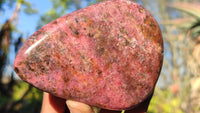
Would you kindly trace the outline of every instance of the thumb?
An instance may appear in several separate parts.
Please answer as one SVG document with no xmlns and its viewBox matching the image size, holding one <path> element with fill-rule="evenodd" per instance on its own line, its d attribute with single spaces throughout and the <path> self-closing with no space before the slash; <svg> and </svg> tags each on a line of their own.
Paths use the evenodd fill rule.
<svg viewBox="0 0 200 113">
<path fill-rule="evenodd" d="M 70 100 L 67 100 L 66 103 L 70 111 L 70 113 L 94 113 L 92 109 L 89 105 L 83 103 Z"/>
</svg>

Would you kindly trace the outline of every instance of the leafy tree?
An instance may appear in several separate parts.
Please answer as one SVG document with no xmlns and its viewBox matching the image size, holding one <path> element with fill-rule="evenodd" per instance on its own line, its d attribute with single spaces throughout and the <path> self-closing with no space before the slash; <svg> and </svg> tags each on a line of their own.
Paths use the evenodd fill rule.
<svg viewBox="0 0 200 113">
<path fill-rule="evenodd" d="M 3 113 L 19 113 L 24 109 L 26 109 L 22 112 L 29 112 L 28 110 L 32 109 L 30 108 L 36 106 L 35 109 L 41 102 L 41 92 L 40 92 L 34 88 L 27 84 L 15 79 L 14 77 L 14 73 L 13 71 L 10 78 L 9 78 L 3 74 L 4 68 L 8 64 L 7 60 L 9 51 L 9 48 L 11 44 L 11 40 L 13 40 L 13 33 L 15 33 L 16 28 L 16 24 L 20 10 L 22 10 L 21 6 L 23 5 L 25 7 L 24 9 L 24 13 L 31 14 L 38 12 L 37 11 L 37 10 L 32 8 L 30 3 L 24 0 L 18 0 L 16 1 L 12 0 L 6 1 L 4 0 L 0 2 L 0 11 L 4 11 L 3 7 L 2 6 L 7 4 L 8 2 L 10 7 L 14 7 L 13 4 L 16 4 L 15 9 L 11 17 L 3 24 L 1 29 L 0 32 L 0 101 L 0 112 Z M 23 42 L 22 37 L 20 37 L 18 41 L 14 44 L 16 48 Z M 39 108 L 31 111 L 39 112 Z M 17 53 L 17 48 L 16 51 Z M 29 101 L 26 100 L 28 99 Z M 34 104 L 36 105 L 31 105 Z"/>
<path fill-rule="evenodd" d="M 0 11 L 4 11 L 3 7 L 2 7 L 6 2 L 11 8 L 14 2 L 14 0 L 1 0 L 0 3 Z"/>
<path fill-rule="evenodd" d="M 43 15 L 41 16 L 41 20 L 39 22 L 37 29 L 38 29 L 44 25 L 64 15 L 70 12 L 77 10 L 81 8 L 82 8 L 84 7 L 80 5 L 84 2 L 88 5 L 96 2 L 93 1 L 92 3 L 92 0 L 49 0 L 51 1 L 53 6 L 52 7 L 50 10 Z"/>
<path fill-rule="evenodd" d="M 167 113 L 176 112 L 191 112 L 195 113 L 200 111 L 200 107 L 199 103 L 200 95 L 196 96 L 198 91 L 199 93 L 200 85 L 197 85 L 200 80 L 199 69 L 199 61 L 200 51 L 200 47 L 198 41 L 200 36 L 199 31 L 200 31 L 199 26 L 199 17 L 200 11 L 198 0 L 185 0 L 182 2 L 179 0 L 169 1 L 171 0 L 163 1 L 153 0 L 152 7 L 156 7 L 157 9 L 151 8 L 153 15 L 157 17 L 162 29 L 165 46 L 165 57 L 162 74 L 161 74 L 159 86 L 156 89 L 155 94 L 150 105 L 149 112 L 163 112 Z M 149 7 L 149 2 L 144 6 Z"/>
</svg>

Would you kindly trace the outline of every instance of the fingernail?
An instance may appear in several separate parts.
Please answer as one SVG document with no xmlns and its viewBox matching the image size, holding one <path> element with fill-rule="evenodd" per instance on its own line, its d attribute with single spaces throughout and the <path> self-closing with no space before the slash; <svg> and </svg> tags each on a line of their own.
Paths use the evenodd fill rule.
<svg viewBox="0 0 200 113">
<path fill-rule="evenodd" d="M 70 111 L 70 113 L 80 113 L 82 112 L 78 109 L 77 108 L 76 102 L 75 104 L 74 101 L 69 100 L 67 101 L 66 102 L 66 103 Z"/>
<path fill-rule="evenodd" d="M 90 106 L 83 103 L 70 100 L 67 100 L 66 103 L 70 111 L 70 113 L 93 113 L 93 112 Z"/>
</svg>

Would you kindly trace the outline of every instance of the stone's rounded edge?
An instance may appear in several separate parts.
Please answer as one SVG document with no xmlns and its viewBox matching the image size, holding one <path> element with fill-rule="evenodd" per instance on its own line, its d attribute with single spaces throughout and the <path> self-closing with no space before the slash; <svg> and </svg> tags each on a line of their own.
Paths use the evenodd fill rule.
<svg viewBox="0 0 200 113">
<path fill-rule="evenodd" d="M 158 67 L 161 67 L 158 69 L 157 76 L 155 76 L 155 78 L 154 87 L 155 87 L 159 78 L 160 74 L 162 70 L 163 63 L 164 57 L 164 43 L 162 33 L 162 31 L 159 24 L 152 14 L 152 13 L 142 6 L 143 5 L 138 4 L 139 6 L 140 7 L 144 10 L 145 10 L 145 11 L 148 16 L 145 20 L 144 19 L 145 24 L 147 23 L 145 22 L 147 19 L 147 22 L 151 22 L 146 24 L 148 24 L 154 29 L 152 29 L 150 29 L 151 33 L 150 34 L 146 34 L 144 33 L 146 32 L 143 32 L 144 29 L 141 30 L 141 33 L 142 31 L 144 35 L 145 34 L 145 39 L 146 38 L 152 40 L 153 40 L 154 43 L 156 47 L 156 51 L 159 55 L 158 61 L 159 59 L 159 63 Z M 123 0 L 121 1 L 126 1 L 131 2 L 137 4 L 137 3 L 134 2 L 129 0 Z M 155 29 L 153 28 L 157 28 Z M 148 31 L 147 33 L 149 33 Z M 153 36 L 150 36 L 151 35 Z"/>
</svg>

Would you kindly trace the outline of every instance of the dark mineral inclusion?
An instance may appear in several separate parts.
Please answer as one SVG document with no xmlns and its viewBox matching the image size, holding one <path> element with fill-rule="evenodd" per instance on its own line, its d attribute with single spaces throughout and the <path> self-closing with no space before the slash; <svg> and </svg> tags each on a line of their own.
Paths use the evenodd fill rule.
<svg viewBox="0 0 200 113">
<path fill-rule="evenodd" d="M 161 70 L 163 57 L 163 43 L 160 29 L 157 23 L 151 14 L 145 9 L 139 5 L 128 0 L 109 0 L 85 8 L 61 17 L 46 25 L 29 37 L 18 53 L 15 60 L 14 67 L 15 71 L 22 79 L 35 87 L 59 97 L 82 102 L 90 105 L 113 110 L 118 110 L 127 109 L 133 107 L 144 100 L 152 93 Z"/>
</svg>

